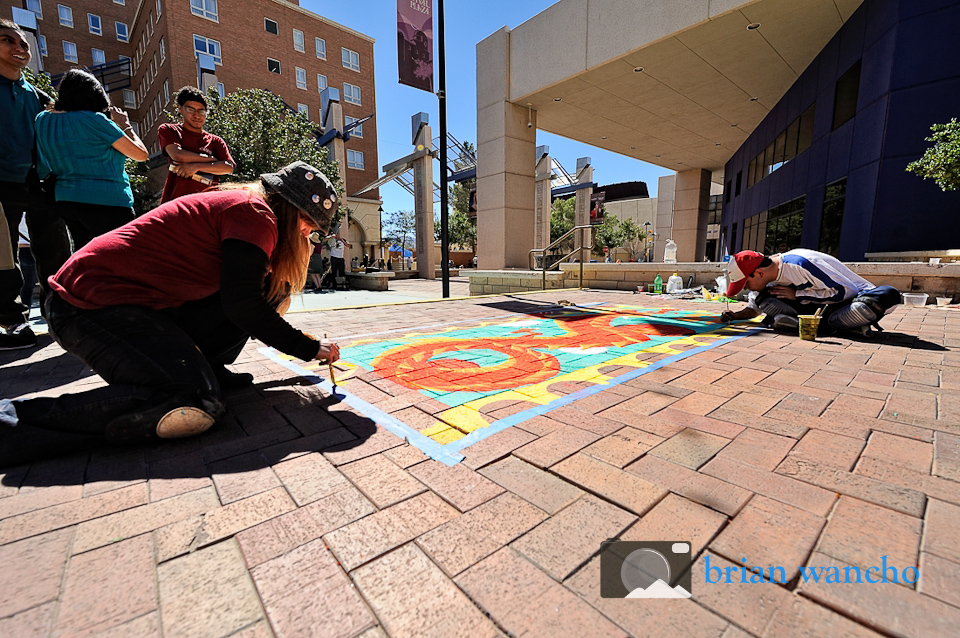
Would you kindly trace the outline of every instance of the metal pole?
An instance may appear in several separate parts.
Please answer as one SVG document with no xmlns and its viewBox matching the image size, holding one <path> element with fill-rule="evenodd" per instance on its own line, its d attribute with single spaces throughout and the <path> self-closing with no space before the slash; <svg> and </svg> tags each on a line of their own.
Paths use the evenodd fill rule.
<svg viewBox="0 0 960 638">
<path fill-rule="evenodd" d="M 438 10 L 438 86 L 440 141 L 440 172 L 441 208 L 440 214 L 441 228 L 441 247 L 442 297 L 447 299 L 450 295 L 450 286 L 448 218 L 448 186 L 447 163 L 447 121 L 445 87 L 445 57 L 443 0 L 437 0 Z"/>
</svg>

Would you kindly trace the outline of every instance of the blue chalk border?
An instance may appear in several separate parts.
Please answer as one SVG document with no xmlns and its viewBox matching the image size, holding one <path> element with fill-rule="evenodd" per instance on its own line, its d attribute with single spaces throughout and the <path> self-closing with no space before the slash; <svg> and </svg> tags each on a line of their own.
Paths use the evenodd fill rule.
<svg viewBox="0 0 960 638">
<path fill-rule="evenodd" d="M 264 356 L 301 376 L 373 420 L 378 424 L 419 449 L 428 456 L 449 466 L 455 465 L 465 458 L 460 451 L 506 429 L 581 399 L 598 393 L 612 386 L 626 382 L 691 356 L 765 330 L 761 328 L 755 328 L 736 335 L 716 340 L 712 343 L 688 350 L 627 373 L 614 377 L 602 384 L 596 384 L 564 396 L 544 405 L 513 414 L 474 431 L 453 443 L 440 444 L 387 413 L 358 397 L 333 386 L 329 381 L 289 360 L 283 359 L 275 349 L 266 346 L 257 350 Z"/>
</svg>

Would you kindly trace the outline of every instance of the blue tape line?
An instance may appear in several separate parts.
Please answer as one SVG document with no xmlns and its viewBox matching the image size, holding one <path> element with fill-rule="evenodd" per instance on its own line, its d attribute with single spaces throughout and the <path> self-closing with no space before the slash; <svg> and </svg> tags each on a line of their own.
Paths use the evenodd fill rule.
<svg viewBox="0 0 960 638">
<path fill-rule="evenodd" d="M 261 354 L 310 381 L 325 391 L 337 397 L 342 402 L 356 409 L 389 431 L 413 445 L 430 457 L 449 466 L 455 465 L 465 458 L 458 450 L 438 443 L 376 407 L 354 395 L 346 393 L 341 389 L 334 390 L 334 386 L 328 381 L 288 360 L 282 359 L 274 348 L 264 347 L 257 350 Z"/>
<path fill-rule="evenodd" d="M 662 359 L 648 366 L 617 376 L 602 384 L 596 384 L 564 396 L 547 404 L 516 413 L 494 422 L 486 427 L 475 430 L 459 440 L 443 446 L 452 450 L 461 450 L 486 438 L 525 421 L 544 414 L 578 400 L 600 392 L 612 386 L 620 384 L 691 356 L 764 330 L 758 327 L 739 335 L 718 340 L 711 344 L 695 348 L 674 356 Z"/>
</svg>

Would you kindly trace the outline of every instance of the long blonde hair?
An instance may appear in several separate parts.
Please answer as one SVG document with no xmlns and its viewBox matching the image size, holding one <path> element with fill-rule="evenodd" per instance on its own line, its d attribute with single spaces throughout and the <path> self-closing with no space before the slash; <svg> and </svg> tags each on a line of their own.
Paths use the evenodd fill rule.
<svg viewBox="0 0 960 638">
<path fill-rule="evenodd" d="M 313 251 L 312 243 L 300 233 L 299 220 L 304 214 L 279 194 L 265 190 L 260 182 L 221 184 L 219 190 L 246 190 L 252 197 L 257 196 L 264 200 L 277 218 L 278 242 L 270 259 L 270 277 L 266 298 L 272 304 L 283 308 L 292 294 L 301 292 L 305 285 L 310 257 Z"/>
</svg>

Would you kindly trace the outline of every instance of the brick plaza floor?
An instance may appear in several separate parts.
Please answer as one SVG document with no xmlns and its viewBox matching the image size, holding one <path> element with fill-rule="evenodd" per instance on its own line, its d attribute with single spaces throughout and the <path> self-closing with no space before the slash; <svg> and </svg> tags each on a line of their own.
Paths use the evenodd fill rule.
<svg viewBox="0 0 960 638">
<path fill-rule="evenodd" d="M 0 471 L 0 636 L 244 636 L 663 636 L 954 636 L 960 619 L 960 311 L 897 308 L 874 339 L 824 338 L 814 344 L 763 330 L 679 357 L 666 351 L 647 357 L 651 371 L 578 399 L 587 382 L 558 381 L 548 391 L 574 398 L 460 450 L 464 460 L 451 465 L 430 458 L 367 415 L 381 413 L 428 431 L 450 406 L 375 374 L 346 375 L 341 388 L 362 403 L 343 401 L 249 344 L 234 369 L 255 373 L 255 388 L 228 395 L 230 415 L 204 436 L 142 448 L 109 448 Z M 407 334 L 434 326 L 515 315 L 520 321 L 563 298 L 585 308 L 589 304 L 661 306 L 680 311 L 720 310 L 715 304 L 651 301 L 629 293 L 571 291 L 295 314 L 289 320 L 306 331 L 352 342 L 368 334 Z M 621 600 L 600 598 L 600 543 L 611 538 L 634 541 L 685 541 L 692 545 L 692 600 Z M 0 354 L 0 397 L 77 391 L 101 382 L 84 365 L 44 337 L 42 349 Z M 884 564 L 919 574 L 918 583 L 843 583 L 803 581 L 800 568 L 879 567 Z M 787 583 L 741 584 L 741 557 L 749 567 L 783 566 Z M 489 423 L 518 412 L 519 400 L 491 403 Z M 733 582 L 707 582 L 707 558 L 712 569 L 732 567 Z"/>
</svg>

